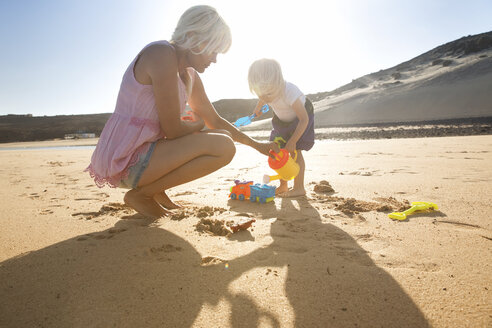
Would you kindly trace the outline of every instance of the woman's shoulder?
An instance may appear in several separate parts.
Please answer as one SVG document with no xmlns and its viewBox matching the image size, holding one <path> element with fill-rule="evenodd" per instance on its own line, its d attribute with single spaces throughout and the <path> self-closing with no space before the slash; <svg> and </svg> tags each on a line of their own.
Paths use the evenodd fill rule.
<svg viewBox="0 0 492 328">
<path fill-rule="evenodd" d="M 177 54 L 175 49 L 173 45 L 166 41 L 157 41 L 149 44 L 145 47 L 141 51 L 138 56 L 140 64 L 147 68 L 147 70 L 156 71 L 168 70 L 169 69 L 177 66 Z"/>
<path fill-rule="evenodd" d="M 142 54 L 146 54 L 159 53 L 163 55 L 167 54 L 168 55 L 175 55 L 176 51 L 175 47 L 172 44 L 165 40 L 160 40 L 162 41 L 155 41 L 148 44 L 142 49 L 140 53 Z"/>
</svg>

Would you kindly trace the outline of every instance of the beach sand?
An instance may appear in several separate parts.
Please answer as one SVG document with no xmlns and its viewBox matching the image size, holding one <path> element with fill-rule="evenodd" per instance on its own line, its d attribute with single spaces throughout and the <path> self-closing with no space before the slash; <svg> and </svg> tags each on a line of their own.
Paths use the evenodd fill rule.
<svg viewBox="0 0 492 328">
<path fill-rule="evenodd" d="M 18 149 L 26 144 L 4 145 L 0 153 L 0 175 L 5 184 L 0 193 L 0 327 L 428 327 L 492 327 L 492 205 L 492 136 L 470 136 L 387 140 L 319 141 L 305 156 L 307 197 L 292 199 L 275 198 L 274 203 L 262 204 L 228 200 L 228 193 L 235 179 L 261 181 L 263 174 L 272 174 L 265 157 L 239 144 L 235 159 L 227 166 L 208 176 L 169 191 L 170 197 L 185 206 L 172 217 L 149 221 L 123 205 L 124 189 L 98 189 L 84 170 L 92 153 L 91 148 L 37 149 Z M 406 221 L 392 221 L 387 215 L 414 201 L 429 201 L 437 204 L 440 210 L 410 215 Z M 250 229 L 227 235 L 225 223 L 256 219 Z M 70 145 L 64 141 L 29 144 L 37 147 Z"/>
</svg>

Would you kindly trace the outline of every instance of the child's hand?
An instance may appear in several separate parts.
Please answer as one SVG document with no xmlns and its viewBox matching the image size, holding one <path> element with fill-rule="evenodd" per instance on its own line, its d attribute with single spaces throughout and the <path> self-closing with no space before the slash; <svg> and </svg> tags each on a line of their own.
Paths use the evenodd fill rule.
<svg viewBox="0 0 492 328">
<path fill-rule="evenodd" d="M 286 150 L 289 152 L 291 157 L 294 157 L 296 149 L 296 143 L 295 143 L 290 140 L 286 143 L 286 144 L 284 148 Z"/>
</svg>

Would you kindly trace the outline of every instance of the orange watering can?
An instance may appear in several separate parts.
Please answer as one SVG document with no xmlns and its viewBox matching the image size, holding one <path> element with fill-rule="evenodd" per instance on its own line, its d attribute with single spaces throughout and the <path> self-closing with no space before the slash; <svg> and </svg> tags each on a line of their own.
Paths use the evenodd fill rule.
<svg viewBox="0 0 492 328">
<path fill-rule="evenodd" d="M 272 150 L 270 150 L 270 154 L 274 157 L 268 157 L 268 163 L 271 168 L 275 170 L 278 174 L 273 176 L 265 175 L 264 174 L 263 183 L 268 183 L 274 180 L 280 179 L 288 181 L 296 177 L 299 172 L 300 168 L 296 162 L 297 156 L 297 152 L 295 152 L 295 157 L 291 158 L 288 151 L 284 149 L 280 149 L 280 153 L 276 153 Z"/>
</svg>

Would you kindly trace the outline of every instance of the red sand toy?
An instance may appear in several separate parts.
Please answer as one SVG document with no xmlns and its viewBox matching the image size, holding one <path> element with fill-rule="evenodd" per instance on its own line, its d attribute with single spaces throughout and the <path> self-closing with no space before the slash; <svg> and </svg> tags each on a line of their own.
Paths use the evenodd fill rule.
<svg viewBox="0 0 492 328">
<path fill-rule="evenodd" d="M 242 200 L 249 199 L 250 195 L 250 187 L 253 183 L 253 181 L 245 181 L 235 180 L 235 186 L 231 187 L 229 197 L 233 200 L 237 199 Z"/>
<path fill-rule="evenodd" d="M 249 220 L 235 224 L 230 227 L 233 233 L 235 233 L 241 230 L 245 230 L 251 226 L 256 220 L 255 219 L 251 219 Z"/>
</svg>

